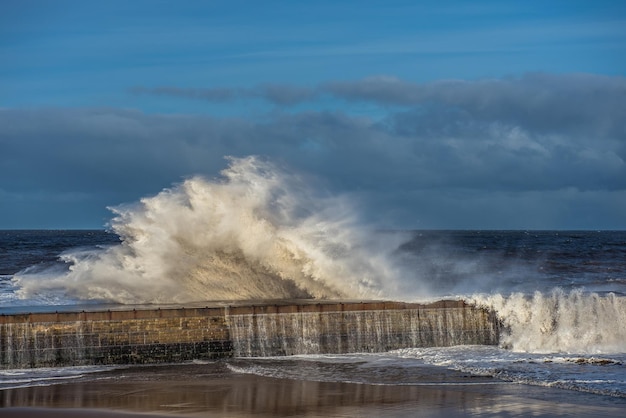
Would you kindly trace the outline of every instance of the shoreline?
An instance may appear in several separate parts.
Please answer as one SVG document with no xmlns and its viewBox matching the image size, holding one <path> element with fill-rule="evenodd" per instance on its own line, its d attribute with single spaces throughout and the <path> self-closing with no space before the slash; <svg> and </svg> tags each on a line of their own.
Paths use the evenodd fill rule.
<svg viewBox="0 0 626 418">
<path fill-rule="evenodd" d="M 545 387 L 529 386 L 500 381 L 492 378 L 471 376 L 455 372 L 440 373 L 434 367 L 416 371 L 419 375 L 412 384 L 382 384 L 297 380 L 234 372 L 223 362 L 214 362 L 207 364 L 194 364 L 124 368 L 90 375 L 86 378 L 47 386 L 37 386 L 0 390 L 0 417 L 30 418 L 35 417 L 51 418 L 64 417 L 110 418 L 219 417 L 285 417 L 338 416 L 347 417 L 380 416 L 402 418 L 416 415 L 432 417 L 459 417 L 476 414 L 483 416 L 498 416 L 507 415 L 549 417 L 562 415 L 618 417 L 623 414 L 626 400 L 587 394 Z"/>
<path fill-rule="evenodd" d="M 8 408 L 0 409 L 0 417 L 15 418 L 96 418 L 171 418 L 173 415 L 153 414 L 148 414 L 139 412 L 117 411 L 111 411 L 99 409 L 65 408 L 47 408 L 25 407 L 16 407 L 14 408 Z"/>
</svg>

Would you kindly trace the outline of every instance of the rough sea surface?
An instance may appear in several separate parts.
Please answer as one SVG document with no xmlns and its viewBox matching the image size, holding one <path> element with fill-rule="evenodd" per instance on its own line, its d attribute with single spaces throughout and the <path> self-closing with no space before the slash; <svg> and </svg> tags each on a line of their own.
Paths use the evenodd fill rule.
<svg viewBox="0 0 626 418">
<path fill-rule="evenodd" d="M 392 231 L 378 229 L 362 220 L 358 206 L 349 196 L 336 196 L 314 188 L 300 176 L 253 157 L 232 160 L 220 179 L 192 178 L 137 203 L 115 207 L 108 231 L 0 231 L 0 314 L 135 304 L 179 304 L 206 301 L 306 298 L 426 302 L 444 298 L 460 299 L 495 310 L 506 329 L 498 346 L 470 346 L 439 348 L 410 348 L 386 353 L 306 356 L 280 358 L 234 359 L 219 363 L 128 368 L 92 367 L 0 371 L 0 388 L 58 388 L 80 381 L 80 387 L 106 379 L 161 379 L 186 381 L 197 372 L 236 380 L 236 376 L 254 376 L 262 386 L 254 386 L 253 392 L 261 390 L 270 382 L 298 382 L 323 388 L 324 397 L 339 393 L 333 385 L 350 385 L 349 393 L 366 400 L 357 388 L 381 388 L 379 405 L 404 387 L 410 400 L 415 387 L 439 386 L 436 398 L 452 394 L 440 388 L 457 386 L 465 388 L 480 385 L 481 409 L 490 405 L 484 385 L 491 385 L 505 397 L 523 390 L 542 402 L 576 404 L 581 416 L 588 415 L 584 406 L 609 406 L 610 412 L 626 406 L 626 231 Z M 51 396 L 48 389 L 29 390 L 26 396 Z M 277 387 L 276 399 L 297 386 Z M 20 399 L 19 389 L 7 390 Z M 538 412 L 521 408 L 520 414 Z"/>
<path fill-rule="evenodd" d="M 566 389 L 573 395 L 583 393 L 617 401 L 626 397 L 626 232 L 587 231 L 377 231 L 371 238 L 379 242 L 400 243 L 386 252 L 405 274 L 392 288 L 403 288 L 403 300 L 420 301 L 442 298 L 461 298 L 495 309 L 508 329 L 498 347 L 470 346 L 439 348 L 410 348 L 386 353 L 307 356 L 284 358 L 235 360 L 228 364 L 227 372 L 251 374 L 268 377 L 323 382 L 352 382 L 381 385 L 424 385 L 424 372 L 432 376 L 426 383 L 437 384 L 437 369 L 443 377 L 453 373 L 525 385 Z M 99 305 L 123 302 L 114 298 L 82 298 L 80 293 L 50 286 L 49 282 L 63 283 L 81 263 L 92 263 L 108 251 L 125 246 L 116 233 L 101 231 L 0 231 L 0 313 L 9 313 L 70 308 L 86 304 L 94 308 Z M 74 369 L 0 370 L 0 388 L 47 385 L 75 380 L 96 379 L 102 373 L 114 373 L 110 367 L 80 367 Z M 21 294 L 21 277 L 27 277 L 32 290 L 41 281 L 41 290 Z"/>
</svg>

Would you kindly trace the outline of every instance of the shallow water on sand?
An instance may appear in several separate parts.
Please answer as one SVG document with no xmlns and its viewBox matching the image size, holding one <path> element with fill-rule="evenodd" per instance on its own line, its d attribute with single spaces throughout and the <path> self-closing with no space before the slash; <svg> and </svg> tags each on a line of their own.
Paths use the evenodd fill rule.
<svg viewBox="0 0 626 418">
<path fill-rule="evenodd" d="M 0 371 L 0 405 L 75 408 L 96 408 L 208 416 L 413 416 L 417 410 L 423 416 L 475 415 L 498 416 L 622 416 L 626 406 L 626 346 L 626 231 L 378 231 L 362 242 L 384 248 L 389 258 L 384 264 L 402 272 L 396 280 L 379 282 L 383 297 L 389 284 L 407 300 L 462 298 L 495 310 L 509 331 L 502 339 L 499 347 L 413 349 L 367 357 L 360 355 L 326 358 L 240 359 L 216 363 L 87 370 Z M 0 257 L 0 313 L 28 312 L 71 309 L 120 308 L 101 301 L 81 298 L 86 288 L 99 283 L 101 267 L 117 266 L 118 258 L 109 259 L 114 255 L 127 255 L 120 246 L 118 236 L 100 231 L 1 231 L 0 242 L 5 257 Z M 338 260 L 341 266 L 360 268 L 351 258 Z M 105 281 L 108 290 L 119 290 L 118 282 Z M 141 267 L 146 259 L 129 257 Z M 7 416 L 9 410 L 0 407 L 0 415 Z M 331 250 L 337 246 L 323 246 L 315 248 Z M 67 287 L 80 282 L 86 286 Z"/>
<path fill-rule="evenodd" d="M 394 371 L 382 364 L 376 365 L 347 357 L 331 362 L 297 358 L 267 359 L 242 359 L 177 365 L 128 367 L 86 374 L 59 384 L 8 389 L 0 392 L 1 405 L 7 409 L 0 409 L 0 416 L 9 416 L 15 407 L 103 409 L 109 411 L 128 411 L 142 413 L 164 413 L 185 416 L 227 416 L 231 417 L 256 416 L 336 416 L 353 417 L 372 416 L 405 417 L 418 415 L 430 417 L 469 416 L 620 416 L 626 406 L 626 399 L 578 393 L 560 389 L 526 386 L 505 382 L 489 377 L 479 377 L 427 365 L 415 366 L 410 370 L 404 369 L 394 382 Z M 381 375 L 378 384 L 346 382 L 340 377 L 358 375 L 355 371 L 365 367 L 370 376 Z M 307 373 L 314 377 L 326 376 L 326 381 L 269 377 L 272 370 L 292 371 L 295 376 Z"/>
</svg>

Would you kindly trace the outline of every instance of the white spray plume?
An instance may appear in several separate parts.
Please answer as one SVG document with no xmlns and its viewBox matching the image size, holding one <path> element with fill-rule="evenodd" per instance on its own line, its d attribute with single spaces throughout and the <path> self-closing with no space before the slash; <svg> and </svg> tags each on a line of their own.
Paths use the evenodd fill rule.
<svg viewBox="0 0 626 418">
<path fill-rule="evenodd" d="M 61 292 L 79 299 L 93 299 L 129 303 L 164 303 L 209 300 L 300 298 L 368 298 L 393 295 L 398 274 L 388 255 L 398 245 L 373 239 L 372 232 L 360 226 L 348 201 L 341 197 L 328 196 L 311 189 L 297 174 L 279 169 L 274 165 L 257 157 L 230 158 L 230 166 L 222 172 L 223 178 L 213 182 L 196 176 L 133 205 L 120 206 L 112 209 L 116 215 L 111 224 L 113 231 L 121 237 L 122 244 L 94 253 L 68 253 L 63 255 L 70 264 L 70 271 L 50 277 L 22 273 L 15 276 L 21 298 L 28 298 L 43 292 Z"/>
<path fill-rule="evenodd" d="M 583 354 L 626 352 L 626 298 L 612 293 L 602 295 L 575 290 L 567 292 L 557 288 L 548 293 L 535 292 L 532 296 L 518 293 L 507 296 L 498 294 L 492 295 L 474 296 L 473 303 L 493 309 L 502 320 L 506 330 L 501 339 L 502 345 L 515 351 L 535 353 L 553 353 L 557 352 Z"/>
</svg>

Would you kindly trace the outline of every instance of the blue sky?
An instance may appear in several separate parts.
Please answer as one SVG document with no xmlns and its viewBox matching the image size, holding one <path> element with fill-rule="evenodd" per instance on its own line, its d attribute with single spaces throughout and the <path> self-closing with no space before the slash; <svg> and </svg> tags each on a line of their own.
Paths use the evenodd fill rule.
<svg viewBox="0 0 626 418">
<path fill-rule="evenodd" d="M 316 2 L 172 1 L 43 1 L 0 2 L 0 228 L 101 228 L 111 216 L 105 207 L 138 200 L 196 173 L 213 178 L 226 166 L 225 156 L 260 155 L 306 172 L 319 179 L 332 193 L 352 195 L 363 203 L 363 216 L 381 228 L 626 229 L 626 4 L 622 1 L 320 1 Z"/>
</svg>

